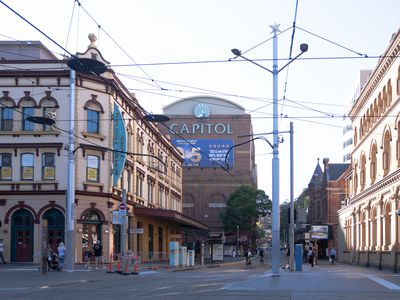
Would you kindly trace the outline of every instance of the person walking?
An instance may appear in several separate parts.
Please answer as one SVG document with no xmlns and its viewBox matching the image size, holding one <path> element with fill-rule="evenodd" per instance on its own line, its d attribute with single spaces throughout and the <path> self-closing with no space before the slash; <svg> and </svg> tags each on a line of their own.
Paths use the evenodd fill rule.
<svg viewBox="0 0 400 300">
<path fill-rule="evenodd" d="M 102 267 L 104 267 L 103 262 L 102 250 L 102 246 L 100 240 L 98 240 L 96 244 L 93 247 L 95 259 L 95 268 L 98 269 L 97 265 L 100 261 Z"/>
<path fill-rule="evenodd" d="M 3 264 L 6 264 L 4 257 L 4 252 L 5 244 L 3 239 L 0 239 L 0 257 L 2 260 Z"/>
<path fill-rule="evenodd" d="M 66 250 L 65 246 L 63 242 L 60 242 L 58 247 L 57 249 L 60 262 L 60 269 L 62 269 L 64 265 L 65 258 L 65 254 Z"/>
<path fill-rule="evenodd" d="M 330 255 L 330 261 L 333 266 L 334 262 L 334 261 L 336 257 L 336 252 L 335 248 L 331 248 Z"/>
<path fill-rule="evenodd" d="M 87 269 L 91 269 L 90 264 L 91 251 L 89 247 L 87 245 L 85 248 L 84 255 L 84 259 L 85 263 L 84 268 Z"/>
<path fill-rule="evenodd" d="M 313 248 L 314 247 L 309 247 L 308 253 L 308 257 L 309 263 L 313 269 L 314 266 L 314 260 L 315 254 Z"/>
</svg>

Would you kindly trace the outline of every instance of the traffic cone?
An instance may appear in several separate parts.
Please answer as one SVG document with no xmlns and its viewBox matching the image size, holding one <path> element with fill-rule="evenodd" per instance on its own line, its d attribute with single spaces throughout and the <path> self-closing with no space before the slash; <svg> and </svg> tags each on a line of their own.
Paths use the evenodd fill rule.
<svg viewBox="0 0 400 300">
<path fill-rule="evenodd" d="M 119 255 L 118 257 L 117 270 L 115 272 L 117 273 L 121 273 L 121 260 Z"/>
<path fill-rule="evenodd" d="M 113 269 L 113 254 L 111 254 L 110 257 L 110 259 L 107 271 L 105 272 L 108 273 L 114 273 L 112 269 Z"/>
</svg>

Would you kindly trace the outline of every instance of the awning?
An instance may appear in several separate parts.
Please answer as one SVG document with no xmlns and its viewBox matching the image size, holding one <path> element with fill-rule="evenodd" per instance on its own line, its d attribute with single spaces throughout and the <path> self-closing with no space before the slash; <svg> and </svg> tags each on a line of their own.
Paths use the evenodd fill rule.
<svg viewBox="0 0 400 300">
<path fill-rule="evenodd" d="M 189 227 L 204 230 L 208 230 L 208 226 L 189 217 L 176 211 L 170 210 L 141 207 L 135 207 L 134 210 L 134 214 L 136 215 L 149 216 L 157 217 L 169 220 L 180 224 L 186 227 Z"/>
</svg>

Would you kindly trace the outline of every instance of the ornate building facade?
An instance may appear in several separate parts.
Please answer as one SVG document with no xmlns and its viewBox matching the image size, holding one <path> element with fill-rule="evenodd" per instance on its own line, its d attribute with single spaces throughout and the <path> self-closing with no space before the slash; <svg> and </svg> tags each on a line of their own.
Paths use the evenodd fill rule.
<svg viewBox="0 0 400 300">
<path fill-rule="evenodd" d="M 97 60 L 107 67 L 105 72 L 100 75 L 77 72 L 74 78 L 66 60 L 57 59 L 41 42 L 1 42 L 0 48 L 2 59 L 0 70 L 0 237 L 6 241 L 5 258 L 12 262 L 39 262 L 43 241 L 55 249 L 60 241 L 65 241 L 66 199 L 68 187 L 67 174 L 68 147 L 70 139 L 69 120 L 73 120 L 75 180 L 74 188 L 75 194 L 72 212 L 74 225 L 75 262 L 82 262 L 84 246 L 91 247 L 100 240 L 107 261 L 115 253 L 121 252 L 121 225 L 113 223 L 113 218 L 122 200 L 122 191 L 126 190 L 128 221 L 127 248 L 142 255 L 151 256 L 155 253 L 169 253 L 169 241 L 181 241 L 181 226 L 208 229 L 204 225 L 182 214 L 182 159 L 179 153 L 167 139 L 162 136 L 156 126 L 144 119 L 146 112 L 142 109 L 134 95 L 123 85 L 95 45 L 91 34 L 91 43 L 84 53 L 78 53 L 75 57 Z M 27 120 L 27 116 L 46 117 L 55 120 L 54 126 L 35 124 Z M 70 102 L 74 98 L 75 108 L 73 116 L 69 116 Z M 47 234 L 42 228 L 44 218 L 48 221 Z M 119 130 L 117 122 L 121 122 Z"/>
<path fill-rule="evenodd" d="M 400 31 L 397 31 L 392 37 L 389 45 L 377 64 L 353 105 L 350 115 L 352 122 L 354 146 L 351 162 L 351 171 L 346 178 L 347 184 L 347 198 L 339 212 L 340 231 L 339 240 L 340 251 L 339 256 L 340 260 L 344 262 L 369 266 L 391 268 L 397 271 L 399 264 L 399 244 L 400 226 L 399 217 L 395 214 L 400 205 L 399 199 L 400 175 L 400 61 Z"/>
</svg>

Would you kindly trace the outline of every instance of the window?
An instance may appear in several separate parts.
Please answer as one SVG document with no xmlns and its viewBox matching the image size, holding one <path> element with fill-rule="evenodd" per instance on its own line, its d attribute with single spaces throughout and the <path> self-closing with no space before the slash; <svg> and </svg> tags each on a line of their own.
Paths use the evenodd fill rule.
<svg viewBox="0 0 400 300">
<path fill-rule="evenodd" d="M 11 153 L 2 153 L 4 154 L 0 154 L 0 180 L 12 180 L 12 157 Z"/>
<path fill-rule="evenodd" d="M 87 170 L 86 175 L 87 181 L 94 182 L 98 182 L 99 180 L 99 157 L 91 155 L 88 155 L 87 158 Z"/>
<path fill-rule="evenodd" d="M 21 154 L 21 180 L 33 180 L 34 178 L 34 155 L 31 153 L 23 153 L 25 154 Z"/>
<path fill-rule="evenodd" d="M 138 173 L 136 177 L 136 195 L 140 197 L 143 197 L 143 189 L 144 175 L 140 173 Z"/>
<path fill-rule="evenodd" d="M 12 108 L 7 107 L 3 107 L 2 109 L 1 107 L 1 131 L 12 131 L 13 129 L 13 112 Z"/>
<path fill-rule="evenodd" d="M 35 111 L 34 107 L 23 107 L 22 110 L 23 117 L 22 124 L 22 130 L 25 131 L 33 131 L 34 129 L 34 123 L 30 122 L 26 119 L 29 116 L 33 116 L 35 115 Z"/>
<path fill-rule="evenodd" d="M 87 112 L 87 132 L 94 133 L 99 133 L 99 115 L 100 117 L 99 111 L 88 109 Z"/>
<path fill-rule="evenodd" d="M 365 155 L 362 155 L 360 159 L 360 185 L 361 191 L 364 190 L 366 182 L 366 160 Z"/>
<path fill-rule="evenodd" d="M 132 172 L 131 170 L 127 170 L 127 192 L 131 193 L 132 191 Z"/>
<path fill-rule="evenodd" d="M 371 184 L 374 184 L 376 179 L 377 167 L 377 157 L 376 159 L 377 149 L 376 144 L 373 144 L 370 155 L 370 176 Z"/>
<path fill-rule="evenodd" d="M 55 154 L 53 153 L 43 153 L 42 158 L 42 176 L 43 180 L 54 180 L 55 178 Z"/>
<path fill-rule="evenodd" d="M 155 184 L 153 180 L 148 180 L 148 202 L 150 203 L 154 203 L 154 188 Z"/>
<path fill-rule="evenodd" d="M 51 119 L 55 121 L 56 119 L 56 111 L 57 111 L 55 107 L 43 107 L 43 116 Z M 54 130 L 54 126 L 44 125 L 43 124 L 43 128 L 45 131 Z"/>
<path fill-rule="evenodd" d="M 386 131 L 384 136 L 383 151 L 382 157 L 383 171 L 384 174 L 382 175 L 386 176 L 389 172 L 390 168 L 390 142 L 391 138 L 390 133 L 389 131 Z"/>
</svg>

